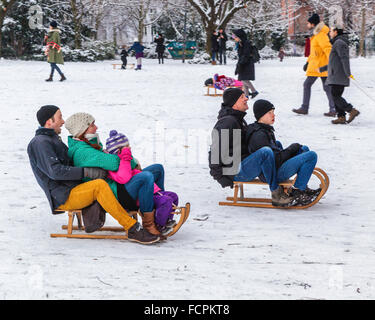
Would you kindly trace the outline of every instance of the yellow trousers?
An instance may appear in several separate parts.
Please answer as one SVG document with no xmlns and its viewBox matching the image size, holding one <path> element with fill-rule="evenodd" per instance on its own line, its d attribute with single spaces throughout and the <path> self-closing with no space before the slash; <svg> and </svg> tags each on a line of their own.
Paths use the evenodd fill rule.
<svg viewBox="0 0 375 320">
<path fill-rule="evenodd" d="M 68 211 L 68 210 L 81 209 L 86 207 L 93 203 L 96 199 L 106 212 L 107 212 L 123 226 L 125 230 L 129 230 L 136 222 L 136 220 L 130 217 L 125 210 L 120 204 L 114 195 L 111 189 L 104 179 L 96 179 L 79 185 L 71 190 L 68 200 L 57 209 Z"/>
</svg>

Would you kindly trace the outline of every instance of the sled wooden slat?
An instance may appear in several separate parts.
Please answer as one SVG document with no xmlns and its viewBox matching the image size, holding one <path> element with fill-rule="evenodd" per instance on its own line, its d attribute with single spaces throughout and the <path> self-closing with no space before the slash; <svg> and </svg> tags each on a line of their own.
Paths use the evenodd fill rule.
<svg viewBox="0 0 375 320">
<path fill-rule="evenodd" d="M 114 70 L 117 69 L 117 66 L 121 67 L 118 69 L 121 69 L 122 63 L 112 63 L 114 64 L 110 64 L 112 65 Z M 127 64 L 126 68 L 129 69 L 134 69 L 135 65 L 136 64 L 131 63 L 129 64 Z"/>
<path fill-rule="evenodd" d="M 327 191 L 329 186 L 329 177 L 323 170 L 319 168 L 315 168 L 312 174 L 319 179 L 321 191 L 314 201 L 307 205 L 301 206 L 279 207 L 272 205 L 272 200 L 268 198 L 250 198 L 244 197 L 244 185 L 248 184 L 257 185 L 269 185 L 265 183 L 258 179 L 248 182 L 242 182 L 234 181 L 234 192 L 233 197 L 227 197 L 226 200 L 228 201 L 219 202 L 219 205 L 226 206 L 231 206 L 254 207 L 258 208 L 291 209 L 304 209 L 312 206 L 319 202 L 319 201 L 324 195 Z M 286 181 L 279 184 L 284 187 L 289 187 L 293 185 L 296 178 L 295 179 Z M 237 195 L 240 190 L 240 196 Z"/>
<path fill-rule="evenodd" d="M 73 234 L 73 231 L 80 231 L 84 232 L 84 229 L 82 221 L 82 210 L 70 210 L 72 211 L 67 211 L 68 215 L 68 225 L 62 225 L 62 229 L 67 231 L 66 233 L 58 234 L 50 234 L 51 237 L 56 238 L 69 238 L 92 239 L 110 239 L 127 240 L 128 238 L 125 231 L 123 227 L 119 227 L 113 226 L 103 227 L 91 234 L 83 233 L 80 234 L 78 233 Z M 171 213 L 180 216 L 178 221 L 176 225 L 173 229 L 166 237 L 169 237 L 175 234 L 181 227 L 186 221 L 189 215 L 190 211 L 190 203 L 186 203 L 185 207 L 176 207 L 174 212 Z M 125 234 L 121 235 L 99 234 L 97 233 L 102 231 L 115 232 L 122 232 Z M 127 213 L 136 219 L 139 213 L 135 211 L 132 211 Z M 75 216 L 77 219 L 78 225 L 76 226 L 73 225 Z M 56 213 L 63 213 L 66 211 L 59 210 L 55 210 Z"/>
<path fill-rule="evenodd" d="M 218 90 L 222 91 L 219 89 L 218 89 L 212 85 L 208 86 L 204 86 L 207 88 L 207 94 L 206 92 L 205 96 L 220 96 L 224 95 L 222 93 L 218 93 Z M 239 88 L 241 87 L 233 86 L 229 86 L 227 87 L 225 88 Z M 210 93 L 210 89 L 214 89 L 214 94 Z"/>
</svg>

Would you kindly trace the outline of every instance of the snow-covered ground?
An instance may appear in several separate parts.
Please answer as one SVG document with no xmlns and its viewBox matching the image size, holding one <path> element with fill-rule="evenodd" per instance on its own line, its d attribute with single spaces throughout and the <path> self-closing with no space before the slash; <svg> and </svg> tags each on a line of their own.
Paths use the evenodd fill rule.
<svg viewBox="0 0 375 320">
<path fill-rule="evenodd" d="M 40 62 L 0 61 L 0 103 L 2 114 L 0 121 L 0 195 L 1 203 L 0 228 L 0 299 L 42 298 L 53 299 L 275 299 L 375 299 L 375 207 L 374 203 L 375 163 L 375 104 L 353 85 L 343 94 L 362 113 L 354 122 L 347 126 L 329 124 L 332 119 L 322 116 L 328 109 L 327 100 L 319 80 L 313 87 L 310 115 L 301 117 L 290 110 L 301 105 L 304 58 L 288 58 L 283 61 L 264 61 L 256 65 L 256 87 L 260 93 L 259 97 L 275 103 L 277 118 L 275 126 L 278 138 L 286 145 L 296 141 L 305 144 L 318 153 L 318 166 L 328 172 L 331 180 L 330 188 L 320 203 L 306 210 L 276 210 L 217 206 L 232 191 L 224 189 L 210 177 L 207 162 L 207 137 L 215 122 L 222 98 L 204 96 L 203 81 L 215 73 L 233 76 L 234 61 L 225 66 L 194 65 L 168 60 L 161 66 L 154 60 L 144 60 L 144 71 L 113 70 L 110 61 L 95 63 L 67 63 L 62 67 L 69 81 L 48 83 L 49 65 Z M 103 142 L 111 129 L 117 129 L 129 137 L 133 152 L 144 167 L 156 161 L 165 164 L 167 189 L 178 192 L 181 202 L 192 202 L 191 217 L 178 233 L 163 243 L 151 246 L 143 246 L 125 241 L 60 239 L 50 238 L 49 234 L 58 231 L 66 221 L 65 215 L 52 216 L 47 202 L 30 169 L 26 148 L 37 127 L 35 113 L 43 104 L 57 104 L 66 118 L 78 110 L 94 114 Z M 373 59 L 351 59 L 352 73 L 367 91 L 374 96 L 375 80 L 375 65 Z M 269 194 L 267 188 L 248 187 L 248 193 L 254 195 Z M 252 100 L 246 121 L 252 122 Z M 66 142 L 67 132 L 64 128 L 62 138 Z M 108 224 L 115 224 L 108 214 Z M 199 133 L 201 138 L 190 138 Z"/>
</svg>

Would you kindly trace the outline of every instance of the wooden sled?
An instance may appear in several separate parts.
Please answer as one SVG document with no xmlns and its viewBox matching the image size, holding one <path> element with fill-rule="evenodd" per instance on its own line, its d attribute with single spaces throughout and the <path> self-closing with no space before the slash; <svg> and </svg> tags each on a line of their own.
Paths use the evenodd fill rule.
<svg viewBox="0 0 375 320">
<path fill-rule="evenodd" d="M 50 236 L 54 238 L 57 237 L 69 238 L 92 239 L 106 239 L 127 240 L 128 238 L 126 232 L 123 227 L 103 227 L 95 232 L 91 234 L 83 233 L 77 233 L 73 234 L 73 230 L 84 231 L 82 220 L 82 210 L 70 210 L 72 211 L 67 211 L 68 215 L 68 224 L 62 226 L 62 230 L 67 230 L 67 233 L 57 234 L 51 234 Z M 173 229 L 166 237 L 169 237 L 175 234 L 181 227 L 185 223 L 189 216 L 190 210 L 190 203 L 186 203 L 185 207 L 175 207 L 173 214 L 179 215 L 179 219 L 176 225 Z M 102 231 L 115 232 L 122 232 L 124 235 L 99 234 L 97 233 Z M 137 220 L 138 211 L 133 211 L 128 213 L 131 216 Z M 73 225 L 74 220 L 75 216 L 77 219 L 77 226 Z M 64 213 L 65 211 L 55 210 L 58 212 Z"/>
<path fill-rule="evenodd" d="M 248 184 L 269 185 L 257 179 L 250 182 L 234 182 L 234 197 L 226 197 L 227 202 L 219 202 L 219 205 L 234 206 L 248 207 L 265 208 L 300 209 L 304 209 L 312 206 L 319 202 L 319 201 L 324 195 L 328 189 L 329 185 L 329 177 L 323 170 L 319 168 L 315 168 L 312 174 L 319 179 L 321 191 L 314 201 L 308 204 L 309 205 L 300 206 L 280 207 L 272 205 L 272 200 L 267 198 L 248 198 L 244 197 L 244 185 Z M 289 180 L 279 184 L 285 188 L 289 188 L 294 184 L 295 180 L 293 180 Z M 240 195 L 237 194 L 240 192 Z"/>
<path fill-rule="evenodd" d="M 115 63 L 113 64 L 112 65 L 114 70 L 118 68 L 116 67 L 119 66 L 120 71 L 121 69 L 122 63 Z M 129 69 L 134 69 L 135 65 L 134 63 L 129 63 L 131 64 L 127 64 L 126 68 Z"/>
<path fill-rule="evenodd" d="M 217 90 L 218 90 L 222 91 L 221 90 L 216 88 L 213 85 L 209 86 L 204 86 L 207 87 L 207 94 L 206 92 L 205 96 L 220 96 L 224 95 L 222 93 L 218 93 Z M 243 87 L 229 86 L 227 87 L 225 88 L 241 88 Z M 214 89 L 214 94 L 210 93 L 210 89 Z"/>
</svg>

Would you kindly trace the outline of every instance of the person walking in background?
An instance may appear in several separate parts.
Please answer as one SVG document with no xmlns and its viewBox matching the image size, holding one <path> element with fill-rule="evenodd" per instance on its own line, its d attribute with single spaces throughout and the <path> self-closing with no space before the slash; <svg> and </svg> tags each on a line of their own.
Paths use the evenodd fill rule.
<svg viewBox="0 0 375 320">
<path fill-rule="evenodd" d="M 135 52 L 135 56 L 137 60 L 137 66 L 135 70 L 141 70 L 142 66 L 142 57 L 144 56 L 143 52 L 144 50 L 144 46 L 139 42 L 137 38 L 135 38 L 132 47 L 128 50 L 128 54 L 130 51 L 134 51 Z"/>
<path fill-rule="evenodd" d="M 254 64 L 255 60 L 255 50 L 250 42 L 247 38 L 245 31 L 241 29 L 237 29 L 239 30 L 234 30 L 234 39 L 238 44 L 238 61 L 236 66 L 235 75 L 238 75 L 238 80 L 242 81 L 245 95 L 248 97 L 254 98 L 259 93 L 255 88 L 251 82 L 251 80 L 255 80 L 255 68 Z M 251 90 L 251 93 L 248 91 Z"/>
<path fill-rule="evenodd" d="M 328 71 L 327 85 L 331 86 L 333 99 L 334 101 L 338 117 L 336 120 L 332 120 L 332 124 L 345 124 L 351 122 L 361 113 L 356 109 L 343 98 L 342 97 L 345 87 L 350 86 L 350 79 L 351 75 L 349 57 L 349 40 L 343 33 L 343 26 L 335 26 L 330 29 L 330 36 L 332 44 L 332 49 L 329 58 L 328 66 L 324 66 L 320 68 L 320 71 Z M 346 121 L 346 113 L 349 113 L 349 117 Z"/>
<path fill-rule="evenodd" d="M 65 76 L 57 65 L 58 64 L 64 64 L 63 55 L 61 47 L 61 43 L 60 36 L 61 31 L 57 27 L 57 22 L 53 20 L 50 24 L 50 29 L 49 33 L 45 37 L 46 46 L 47 46 L 45 53 L 47 57 L 47 62 L 50 63 L 51 68 L 50 77 L 45 81 L 49 82 L 53 81 L 53 77 L 55 69 L 61 76 L 60 82 L 67 80 Z"/>
<path fill-rule="evenodd" d="M 164 64 L 164 55 L 165 47 L 164 42 L 164 38 L 160 32 L 156 38 L 155 36 L 154 42 L 157 43 L 156 50 L 156 52 L 158 56 L 159 64 L 161 63 Z"/>
<path fill-rule="evenodd" d="M 313 35 L 310 41 L 310 53 L 307 61 L 303 68 L 306 73 L 307 78 L 304 82 L 303 101 L 301 107 L 298 109 L 293 109 L 292 111 L 298 114 L 307 115 L 308 113 L 311 95 L 311 88 L 317 79 L 321 78 L 322 83 L 329 102 L 329 111 L 323 115 L 335 118 L 336 114 L 335 106 L 331 92 L 331 88 L 327 85 L 326 81 L 328 74 L 327 72 L 319 72 L 319 68 L 328 64 L 328 61 L 332 46 L 328 36 L 329 29 L 320 19 L 319 15 L 314 13 L 308 20 L 307 26 L 310 30 L 313 29 Z"/>
<path fill-rule="evenodd" d="M 228 39 L 226 34 L 224 30 L 221 27 L 219 30 L 218 38 L 219 52 L 218 50 L 219 56 L 219 60 L 220 66 L 224 61 L 224 65 L 226 65 L 226 43 Z"/>
<path fill-rule="evenodd" d="M 212 64 L 215 65 L 216 65 L 216 58 L 218 54 L 219 48 L 218 38 L 218 34 L 216 30 L 214 30 L 212 35 L 211 38 L 211 50 Z"/>
<path fill-rule="evenodd" d="M 122 62 L 121 70 L 122 69 L 126 69 L 127 61 L 128 51 L 127 53 L 126 47 L 127 49 L 126 45 L 123 45 L 122 48 L 122 50 L 120 54 Z"/>
<path fill-rule="evenodd" d="M 304 52 L 304 56 L 308 58 L 310 54 L 310 38 L 309 36 L 305 36 L 305 41 Z"/>
<path fill-rule="evenodd" d="M 279 51 L 278 56 L 280 60 L 280 62 L 282 62 L 285 55 L 285 52 L 283 47 L 281 47 Z"/>
</svg>

